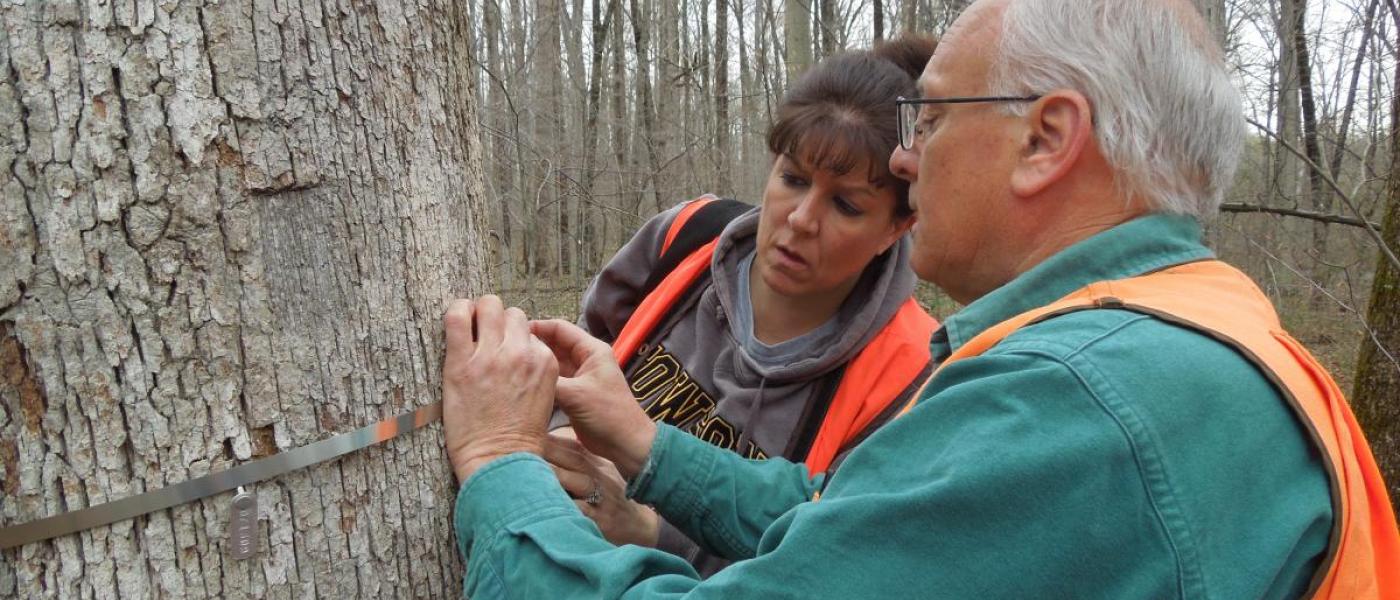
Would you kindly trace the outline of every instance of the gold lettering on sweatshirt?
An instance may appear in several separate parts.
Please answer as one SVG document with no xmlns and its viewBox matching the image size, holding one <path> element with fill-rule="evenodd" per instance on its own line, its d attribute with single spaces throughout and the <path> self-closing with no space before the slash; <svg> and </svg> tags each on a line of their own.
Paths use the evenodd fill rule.
<svg viewBox="0 0 1400 600">
<path fill-rule="evenodd" d="M 738 429 L 716 413 L 716 401 L 698 385 L 682 367 L 677 359 L 659 344 L 643 360 L 630 379 L 631 392 L 653 421 L 666 423 L 682 429 L 714 445 L 732 450 L 751 459 L 764 459 L 769 457 L 750 440 L 745 442 L 743 452 L 738 449 Z"/>
</svg>

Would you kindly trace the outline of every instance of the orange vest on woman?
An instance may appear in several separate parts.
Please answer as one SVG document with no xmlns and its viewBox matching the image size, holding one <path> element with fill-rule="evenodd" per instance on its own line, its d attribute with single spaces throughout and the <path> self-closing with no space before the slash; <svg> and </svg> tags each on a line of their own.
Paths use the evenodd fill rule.
<svg viewBox="0 0 1400 600">
<path fill-rule="evenodd" d="M 1331 490 L 1334 519 L 1327 555 L 1309 587 L 1311 597 L 1330 599 L 1400 598 L 1400 535 L 1385 486 L 1368 445 L 1344 397 L 1326 370 L 1283 329 L 1271 303 L 1246 275 L 1221 261 L 1210 260 L 1186 264 L 1130 279 L 1095 282 L 1051 304 L 1013 317 L 984 331 L 954 352 L 938 369 L 959 360 L 980 355 L 1022 327 L 1074 311 L 1099 308 L 1131 310 L 1200 332 L 1232 347 L 1255 365 L 1284 396 L 1325 458 Z"/>
<path fill-rule="evenodd" d="M 812 476 L 825 472 L 838 455 L 852 443 L 919 377 L 931 358 L 930 337 L 939 324 L 910 297 L 886 325 L 847 366 L 806 457 L 803 462 Z M 699 277 L 709 269 L 714 250 L 718 242 L 717 237 L 686 256 L 640 303 L 613 343 L 614 356 L 623 368 L 635 355 L 639 346 Z M 708 196 L 693 201 L 680 211 L 669 229 L 661 251 L 663 256 L 691 216 L 716 198 Z"/>
</svg>

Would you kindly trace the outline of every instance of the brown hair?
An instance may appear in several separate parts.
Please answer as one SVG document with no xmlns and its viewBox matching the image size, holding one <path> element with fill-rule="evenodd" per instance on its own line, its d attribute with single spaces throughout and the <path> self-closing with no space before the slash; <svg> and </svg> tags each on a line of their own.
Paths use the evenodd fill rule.
<svg viewBox="0 0 1400 600">
<path fill-rule="evenodd" d="M 894 101 L 897 96 L 916 96 L 915 82 L 937 45 L 933 37 L 906 35 L 900 38 L 877 43 L 873 49 L 840 53 L 825 59 L 802 74 L 785 95 L 777 111 L 776 120 L 768 132 L 767 142 L 771 153 L 800 158 L 812 167 L 844 174 L 864 160 L 868 161 L 870 181 L 879 185 L 893 185 L 897 198 L 895 216 L 902 217 L 912 214 L 908 201 L 908 184 L 888 171 L 888 157 L 898 143 L 897 119 Z"/>
</svg>

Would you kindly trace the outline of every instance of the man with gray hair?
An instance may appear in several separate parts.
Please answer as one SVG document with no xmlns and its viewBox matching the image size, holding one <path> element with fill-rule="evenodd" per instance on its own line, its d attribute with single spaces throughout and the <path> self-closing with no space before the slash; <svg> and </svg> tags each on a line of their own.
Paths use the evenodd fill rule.
<svg viewBox="0 0 1400 600">
<path fill-rule="evenodd" d="M 1185 0 L 980 0 L 956 21 L 919 81 L 923 97 L 899 101 L 902 141 L 891 157 L 891 170 L 909 181 L 916 211 L 913 269 L 967 307 L 947 320 L 931 342 L 940 368 L 905 413 L 865 441 L 828 477 L 809 478 L 803 467 L 780 460 L 748 461 L 650 420 L 637 408 L 607 346 L 564 321 L 532 322 L 494 297 L 455 302 L 445 318 L 444 415 L 449 457 L 462 484 L 454 521 L 469 566 L 465 590 L 474 598 L 515 597 L 1023 597 L 1194 598 L 1393 597 L 1400 592 L 1400 534 L 1369 451 L 1336 385 L 1281 327 L 1269 303 L 1241 273 L 1220 262 L 1201 244 L 1201 220 L 1212 215 L 1232 178 L 1243 135 L 1239 101 L 1201 19 Z M 721 556 L 744 560 L 702 582 L 681 559 L 648 549 L 610 546 L 559 487 L 539 453 L 552 400 L 566 412 L 586 449 L 613 462 L 629 481 L 628 492 Z"/>
</svg>

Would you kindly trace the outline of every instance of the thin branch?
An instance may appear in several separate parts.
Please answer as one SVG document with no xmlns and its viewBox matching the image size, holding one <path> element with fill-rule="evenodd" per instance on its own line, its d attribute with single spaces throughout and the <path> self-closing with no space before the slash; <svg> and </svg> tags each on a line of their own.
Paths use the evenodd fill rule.
<svg viewBox="0 0 1400 600">
<path fill-rule="evenodd" d="M 1274 254 L 1240 229 L 1226 224 L 1226 226 L 1273 261 L 1277 263 L 1304 281 L 1311 287 L 1331 300 L 1346 312 L 1352 314 L 1380 353 L 1400 372 L 1400 360 L 1383 345 L 1376 331 L 1372 328 L 1364 315 L 1350 304 L 1338 298 L 1327 289 L 1287 262 Z M 1271 274 L 1274 270 L 1269 266 Z M 1273 287 L 1278 288 L 1277 282 Z"/>
<path fill-rule="evenodd" d="M 1339 196 L 1349 209 L 1362 223 L 1367 231 L 1376 242 L 1381 252 L 1390 262 L 1395 269 L 1400 270 L 1400 259 L 1387 245 L 1384 238 L 1374 226 L 1366 220 L 1351 197 L 1345 193 L 1330 175 L 1325 172 L 1322 168 L 1289 143 L 1281 138 L 1267 127 L 1250 118 L 1246 118 L 1247 122 L 1260 130 L 1283 146 L 1293 154 L 1302 160 L 1322 178 Z"/>
<path fill-rule="evenodd" d="M 1315 221 L 1365 228 L 1369 223 L 1373 228 L 1381 225 L 1371 222 L 1366 222 L 1360 219 L 1343 215 L 1328 214 L 1311 211 L 1266 206 L 1257 204 L 1237 203 L 1225 203 L 1220 206 L 1221 212 L 1240 213 L 1266 213 L 1303 218 Z"/>
</svg>

